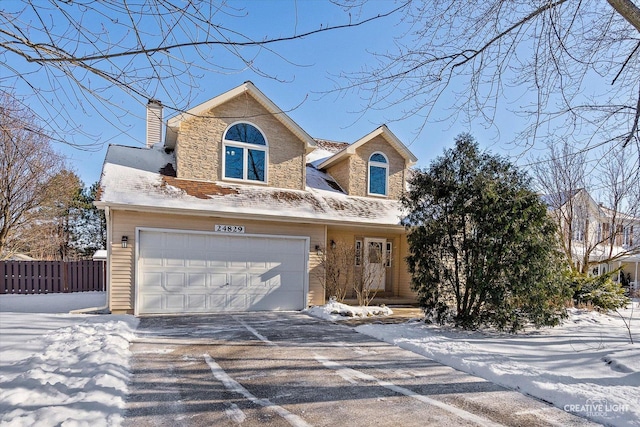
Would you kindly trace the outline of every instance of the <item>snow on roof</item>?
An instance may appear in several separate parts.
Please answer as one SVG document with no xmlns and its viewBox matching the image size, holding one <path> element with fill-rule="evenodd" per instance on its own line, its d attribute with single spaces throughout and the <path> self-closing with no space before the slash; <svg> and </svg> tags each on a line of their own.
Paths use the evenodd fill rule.
<svg viewBox="0 0 640 427">
<path fill-rule="evenodd" d="M 316 139 L 316 149 L 307 155 L 307 162 L 312 164 L 316 168 L 318 165 L 350 145 L 348 143 L 324 140 L 320 139 Z"/>
<path fill-rule="evenodd" d="M 307 185 L 305 191 L 223 182 L 202 182 L 175 178 L 175 156 L 159 148 L 145 149 L 111 145 L 107 152 L 100 183 L 101 191 L 98 205 L 128 205 L 139 208 L 164 208 L 168 210 L 203 211 L 222 214 L 251 215 L 293 219 L 394 226 L 400 225 L 401 207 L 399 201 L 393 200 L 348 196 L 344 194 L 332 178 L 311 166 L 307 166 Z"/>
</svg>

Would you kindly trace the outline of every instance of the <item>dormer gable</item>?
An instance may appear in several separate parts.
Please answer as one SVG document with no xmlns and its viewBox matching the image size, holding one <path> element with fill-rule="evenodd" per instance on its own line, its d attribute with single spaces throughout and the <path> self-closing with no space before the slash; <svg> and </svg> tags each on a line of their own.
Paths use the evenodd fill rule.
<svg viewBox="0 0 640 427">
<path fill-rule="evenodd" d="M 165 148 L 175 149 L 177 178 L 208 181 L 229 181 L 292 189 L 305 189 L 305 158 L 316 146 L 316 141 L 249 81 L 241 85 L 170 119 L 167 125 Z"/>
<path fill-rule="evenodd" d="M 323 170 L 330 174 L 349 195 L 368 197 L 378 197 L 394 199 L 399 199 L 404 191 L 408 168 L 416 163 L 417 159 L 399 139 L 389 130 L 387 126 L 383 125 L 352 144 L 347 146 L 317 165 L 318 169 Z"/>
<path fill-rule="evenodd" d="M 320 169 L 326 169 L 347 157 L 354 155 L 359 148 L 379 136 L 385 139 L 395 150 L 398 154 L 404 158 L 407 163 L 406 168 L 411 167 L 417 162 L 417 158 L 411 152 L 389 129 L 386 125 L 383 125 L 352 144 L 350 144 L 343 149 L 321 163 L 318 167 Z"/>
</svg>

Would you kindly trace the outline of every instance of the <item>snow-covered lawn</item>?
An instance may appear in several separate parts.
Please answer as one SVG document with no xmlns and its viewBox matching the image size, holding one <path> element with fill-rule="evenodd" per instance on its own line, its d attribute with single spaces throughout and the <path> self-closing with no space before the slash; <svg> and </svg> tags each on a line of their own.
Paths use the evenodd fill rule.
<svg viewBox="0 0 640 427">
<path fill-rule="evenodd" d="M 622 320 L 616 316 L 581 310 L 572 310 L 569 318 L 562 327 L 530 331 L 517 335 L 483 332 L 467 332 L 427 325 L 418 321 L 401 324 L 372 324 L 359 326 L 356 330 L 426 356 L 453 367 L 550 402 L 556 406 L 607 425 L 624 426 L 640 426 L 640 344 L 640 308 L 637 303 L 633 314 L 630 309 L 622 313 L 627 319 L 632 318 L 635 345 L 631 344 Z M 104 294 L 97 293 L 16 296 L 0 295 L 0 426 L 108 426 L 121 424 L 129 376 L 129 342 L 133 339 L 138 320 L 132 316 L 63 314 L 75 309 L 100 306 L 104 303 Z M 307 310 L 309 314 L 331 320 L 390 314 L 388 310 L 328 305 Z"/>
<path fill-rule="evenodd" d="M 122 418 L 129 376 L 129 343 L 132 338 L 138 321 L 132 316 L 65 314 L 72 310 L 105 305 L 105 293 L 83 293 L 39 295 L 0 295 L 0 426 L 80 426 L 89 425 L 93 427 L 119 425 Z"/>
<path fill-rule="evenodd" d="M 585 310 L 571 310 L 569 319 L 560 327 L 529 331 L 518 335 L 484 332 L 468 332 L 428 325 L 418 321 L 401 324 L 370 324 L 357 327 L 357 331 L 423 355 L 439 362 L 544 400 L 562 409 L 607 425 L 640 427 L 640 307 L 636 301 L 634 310 L 629 309 L 620 311 L 628 321 L 631 317 L 631 327 L 635 344 L 630 344 L 628 332 L 618 315 L 607 315 Z M 316 317 L 340 319 L 330 315 L 332 307 L 314 308 Z"/>
</svg>

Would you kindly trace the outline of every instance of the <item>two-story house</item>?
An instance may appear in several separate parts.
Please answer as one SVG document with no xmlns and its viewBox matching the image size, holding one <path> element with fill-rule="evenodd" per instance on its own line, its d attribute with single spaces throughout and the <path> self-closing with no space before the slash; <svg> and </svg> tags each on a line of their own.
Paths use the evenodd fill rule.
<svg viewBox="0 0 640 427">
<path fill-rule="evenodd" d="M 561 233 L 560 240 L 565 254 L 580 271 L 591 274 L 601 274 L 621 267 L 617 280 L 629 285 L 631 290 L 638 290 L 638 284 L 640 257 L 640 218 L 610 209 L 596 202 L 585 189 L 578 189 L 542 197 L 549 207 L 550 213 L 555 220 Z"/>
<path fill-rule="evenodd" d="M 104 163 L 97 206 L 106 212 L 108 240 L 108 304 L 111 312 L 140 314 L 270 310 L 299 310 L 313 304 L 324 304 L 325 296 L 319 269 L 323 255 L 339 242 L 354 246 L 359 267 L 380 270 L 376 283 L 368 284 L 385 297 L 414 297 L 404 259 L 408 250 L 399 199 L 405 188 L 407 172 L 417 159 L 385 125 L 349 145 L 314 139 L 251 83 L 246 83 L 168 120 L 163 142 L 162 105 L 156 101 L 148 102 L 147 148 L 110 145 Z"/>
</svg>

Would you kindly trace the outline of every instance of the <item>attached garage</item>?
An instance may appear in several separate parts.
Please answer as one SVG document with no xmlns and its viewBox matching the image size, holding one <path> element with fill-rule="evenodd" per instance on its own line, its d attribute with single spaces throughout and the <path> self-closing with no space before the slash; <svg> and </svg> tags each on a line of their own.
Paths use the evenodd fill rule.
<svg viewBox="0 0 640 427">
<path fill-rule="evenodd" d="M 300 310 L 307 307 L 309 237 L 213 233 L 148 229 L 138 229 L 136 255 L 136 314 L 168 314 L 237 311 Z"/>
</svg>

